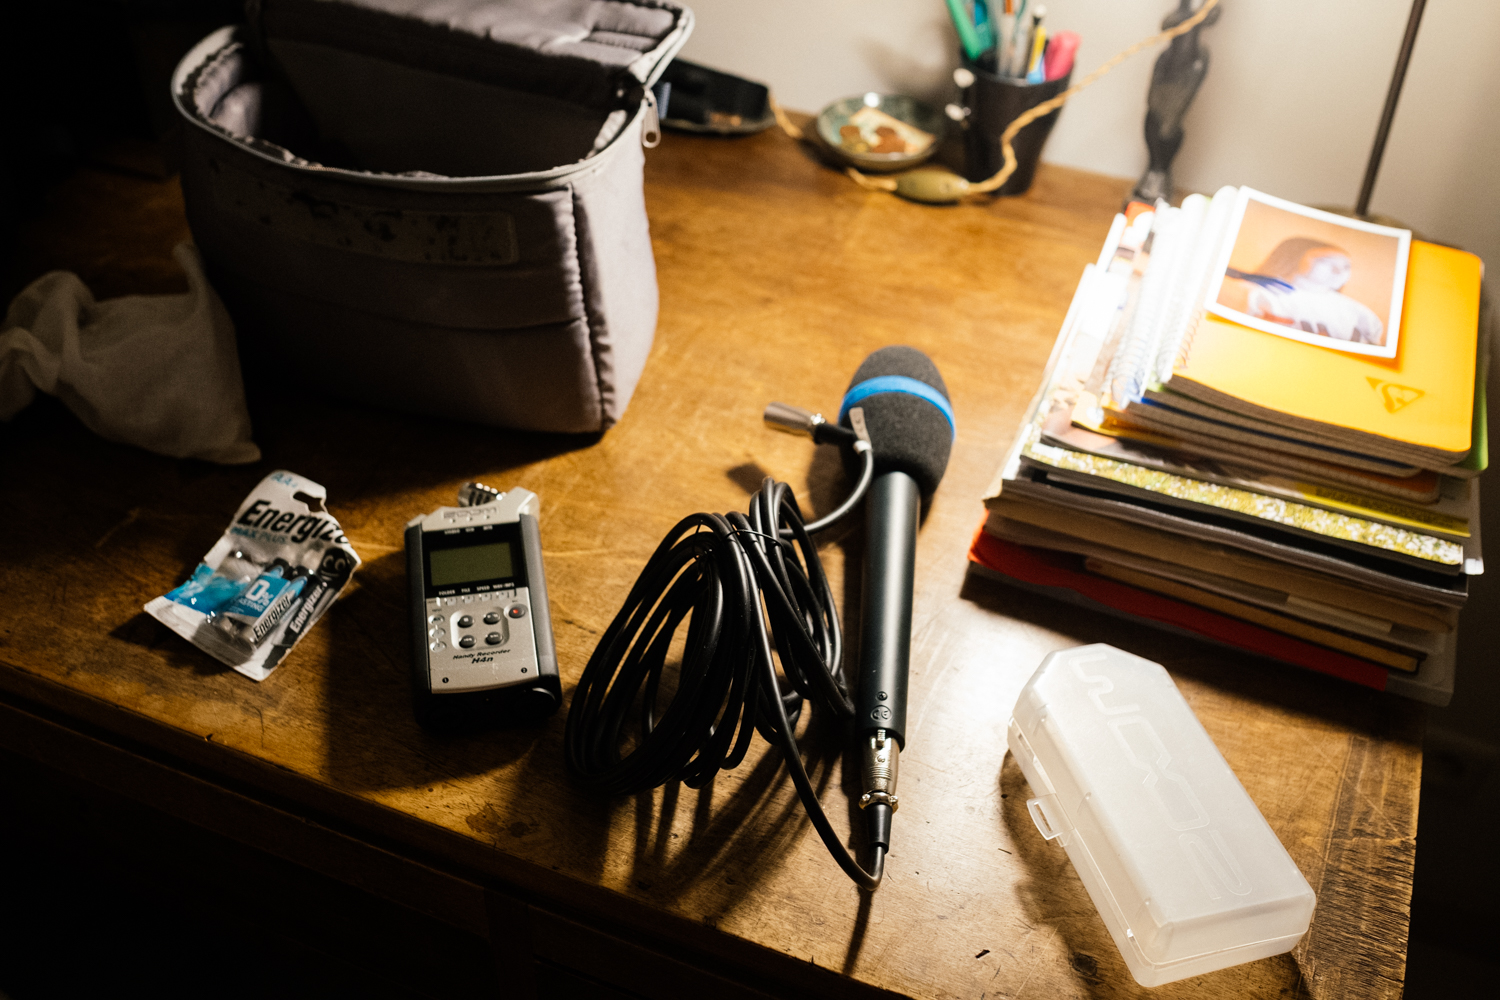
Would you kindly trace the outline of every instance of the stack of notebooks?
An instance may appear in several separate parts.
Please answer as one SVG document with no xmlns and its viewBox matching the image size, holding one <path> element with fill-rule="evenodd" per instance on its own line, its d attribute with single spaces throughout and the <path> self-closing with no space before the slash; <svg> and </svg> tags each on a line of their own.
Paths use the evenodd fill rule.
<svg viewBox="0 0 1500 1000">
<path fill-rule="evenodd" d="M 1482 573 L 1477 477 L 1487 464 L 1484 396 L 1487 338 L 1479 337 L 1481 262 L 1469 253 L 1412 239 L 1410 233 L 1311 210 L 1245 189 L 1225 188 L 1211 199 L 1192 195 L 1181 208 L 1137 206 L 1116 220 L 1098 262 L 1087 268 L 1063 325 L 1047 373 L 985 502 L 989 514 L 969 553 L 973 570 L 1016 585 L 1441 706 L 1452 696 L 1457 624 L 1470 576 Z"/>
</svg>

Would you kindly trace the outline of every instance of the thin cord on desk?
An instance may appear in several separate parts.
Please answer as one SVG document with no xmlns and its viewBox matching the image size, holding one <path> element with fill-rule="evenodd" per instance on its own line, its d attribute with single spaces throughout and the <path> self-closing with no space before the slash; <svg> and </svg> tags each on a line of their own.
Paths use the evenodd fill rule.
<svg viewBox="0 0 1500 1000">
<path fill-rule="evenodd" d="M 1205 20 L 1220 0 L 1205 0 L 1202 6 L 1183 22 L 1140 41 L 1116 54 L 1081 80 L 1056 96 L 1033 107 L 1015 118 L 1001 134 L 1000 141 L 1003 159 L 1001 169 L 989 178 L 972 183 L 960 178 L 956 198 L 995 191 L 1006 183 L 1017 168 L 1017 161 L 1012 144 L 1014 137 L 1028 124 L 1060 107 L 1072 97 L 1107 74 L 1118 65 L 1144 49 L 1176 38 L 1192 30 Z M 845 173 L 860 186 L 867 189 L 894 192 L 899 191 L 899 176 L 870 176 L 851 166 L 846 168 Z M 769 103 L 778 124 L 790 138 L 800 141 L 806 136 L 804 130 L 793 122 L 773 96 L 768 96 Z"/>
<path fill-rule="evenodd" d="M 823 518 L 806 525 L 805 529 L 808 534 L 817 534 L 840 520 L 853 510 L 864 497 L 873 479 L 874 468 L 873 451 L 869 442 L 864 440 L 856 440 L 853 444 L 853 448 L 863 459 L 861 476 L 855 488 L 841 505 Z M 779 537 L 791 538 L 793 534 L 791 528 L 782 528 Z"/>
<path fill-rule="evenodd" d="M 572 699 L 564 743 L 570 768 L 584 782 L 605 794 L 633 794 L 673 781 L 701 789 L 721 770 L 732 770 L 745 758 L 753 730 L 781 748 L 804 808 L 834 860 L 862 889 L 875 890 L 883 876 L 884 848 L 876 847 L 869 872 L 845 848 L 824 812 L 801 759 L 794 730 L 808 699 L 844 720 L 855 713 L 842 666 L 842 634 L 832 591 L 790 486 L 767 477 L 745 514 L 696 513 L 683 519 L 664 537 L 593 653 Z M 673 638 L 686 619 L 687 627 L 676 690 L 658 719 L 657 699 Z M 633 749 L 621 758 L 622 731 L 639 698 L 638 739 Z M 835 515 L 851 510 L 873 475 L 873 455 L 865 448 L 861 484 Z M 792 690 L 784 693 L 776 661 Z M 831 516 L 815 523 L 824 528 L 837 518 Z"/>
<path fill-rule="evenodd" d="M 1218 4 L 1219 0 L 1206 0 L 1198 10 L 1184 21 L 1151 37 L 1142 40 L 1120 52 L 1094 70 L 1078 83 L 1071 86 L 1056 96 L 1033 107 L 1013 120 L 1001 134 L 1003 162 L 1000 171 L 986 180 L 970 185 L 969 193 L 985 193 L 999 189 L 1007 182 L 1017 166 L 1017 160 L 1011 142 L 1017 133 L 1028 124 L 1060 107 L 1073 96 L 1107 74 L 1118 65 L 1144 49 L 1176 38 L 1196 28 Z"/>
</svg>

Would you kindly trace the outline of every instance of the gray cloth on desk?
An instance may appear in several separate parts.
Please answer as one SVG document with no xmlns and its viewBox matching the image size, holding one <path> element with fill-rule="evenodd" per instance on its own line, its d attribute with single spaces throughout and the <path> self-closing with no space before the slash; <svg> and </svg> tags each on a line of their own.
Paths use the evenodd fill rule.
<svg viewBox="0 0 1500 1000">
<path fill-rule="evenodd" d="M 41 391 L 58 397 L 92 430 L 108 440 L 135 445 L 163 455 L 232 464 L 257 462 L 261 452 L 253 442 L 236 347 L 234 325 L 205 277 L 196 247 L 183 243 L 174 248 L 174 257 L 187 273 L 190 290 L 186 295 L 128 296 L 97 302 L 76 274 L 60 271 L 45 274 L 15 297 L 0 329 L 0 420 L 10 420 Z"/>
</svg>

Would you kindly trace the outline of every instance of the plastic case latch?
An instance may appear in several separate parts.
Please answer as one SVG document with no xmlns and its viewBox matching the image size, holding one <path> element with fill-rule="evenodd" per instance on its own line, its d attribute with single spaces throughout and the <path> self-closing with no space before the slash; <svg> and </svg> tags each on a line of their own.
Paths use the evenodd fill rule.
<svg viewBox="0 0 1500 1000">
<path fill-rule="evenodd" d="M 1058 837 L 1065 831 L 1066 827 L 1058 817 L 1058 804 L 1055 796 L 1050 795 L 1028 799 L 1027 808 L 1038 830 L 1044 839 L 1050 841 Z"/>
</svg>

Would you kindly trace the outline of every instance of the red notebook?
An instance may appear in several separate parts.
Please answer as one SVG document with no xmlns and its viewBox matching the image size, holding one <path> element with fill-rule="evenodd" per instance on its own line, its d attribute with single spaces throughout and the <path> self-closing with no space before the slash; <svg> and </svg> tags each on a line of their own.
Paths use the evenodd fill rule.
<svg viewBox="0 0 1500 1000">
<path fill-rule="evenodd" d="M 984 569 L 1027 585 L 1069 590 L 1089 603 L 1202 636 L 1221 643 L 1380 690 L 1386 689 L 1387 671 L 1378 665 L 1176 600 L 1087 573 L 1083 568 L 1083 556 L 1020 545 L 988 535 L 981 527 L 971 546 L 969 560 Z"/>
</svg>

